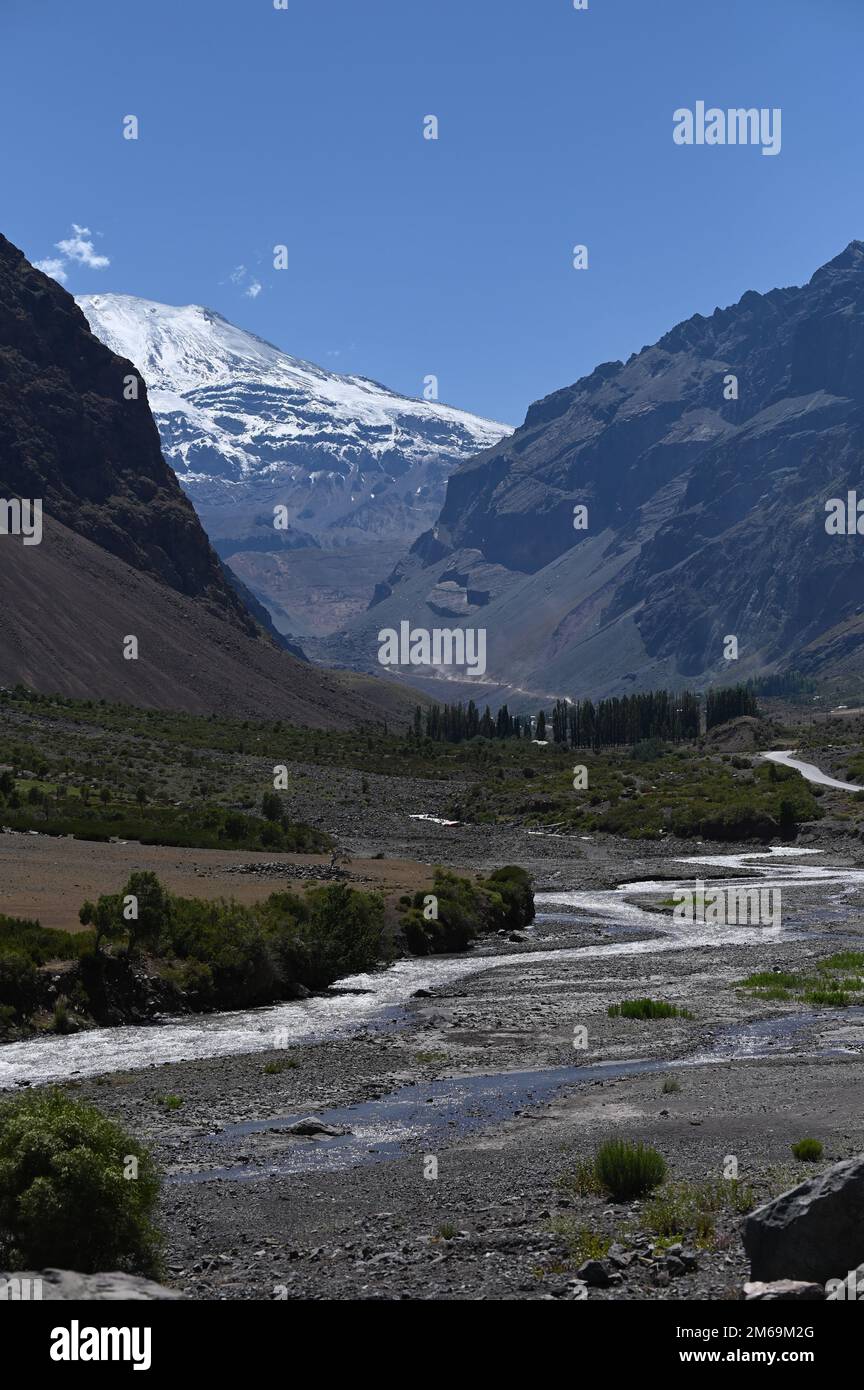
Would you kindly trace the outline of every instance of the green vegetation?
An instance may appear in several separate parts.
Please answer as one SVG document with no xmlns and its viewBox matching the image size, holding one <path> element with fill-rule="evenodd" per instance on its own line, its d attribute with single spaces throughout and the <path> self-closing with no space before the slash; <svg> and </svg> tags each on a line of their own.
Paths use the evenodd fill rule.
<svg viewBox="0 0 864 1390">
<path fill-rule="evenodd" d="M 290 892 L 275 893 L 261 903 L 248 907 L 229 900 L 184 899 L 167 893 L 152 875 L 133 874 L 120 894 L 102 896 L 97 904 L 84 904 L 84 919 L 103 923 L 103 933 L 116 940 L 125 936 L 131 950 L 145 942 L 150 956 L 168 962 L 164 977 L 186 992 L 190 1006 L 198 1009 L 242 1007 L 290 996 L 292 984 L 314 989 L 324 988 L 340 976 L 371 969 L 386 958 L 383 902 L 377 894 L 364 893 L 340 883 L 310 890 L 304 898 Z M 142 879 L 147 880 L 146 914 L 139 899 L 138 922 L 125 920 L 123 902 L 142 889 Z"/>
<path fill-rule="evenodd" d="M 792 1155 L 800 1162 L 816 1162 L 822 1159 L 824 1150 L 821 1142 L 812 1138 L 805 1138 L 791 1145 Z"/>
<path fill-rule="evenodd" d="M 0 694 L 0 822 L 18 829 L 203 847 L 313 852 L 331 847 L 327 835 L 304 824 L 310 810 L 303 790 L 315 776 L 321 800 L 362 801 L 375 793 L 374 776 L 397 775 L 452 784 L 452 798 L 441 813 L 469 823 L 511 824 L 572 834 L 613 833 L 639 838 L 671 834 L 733 840 L 791 837 L 799 823 L 821 815 L 815 791 L 793 770 L 734 757 L 708 747 L 660 691 L 633 706 L 611 702 L 601 721 L 603 751 L 594 751 L 590 717 L 583 709 L 576 737 L 593 745 L 575 751 L 554 738 L 562 733 L 562 712 L 552 713 L 552 741 L 541 749 L 527 737 L 470 737 L 453 744 L 426 736 L 415 729 L 408 739 L 376 729 L 329 733 L 289 726 L 138 709 L 123 705 L 39 696 L 20 688 Z M 286 792 L 270 792 L 275 764 L 288 768 Z M 587 788 L 574 790 L 573 763 L 576 756 L 589 772 Z M 361 774 L 349 795 L 341 795 L 346 771 Z M 321 794 L 320 768 L 338 774 Z M 688 744 L 673 743 L 687 731 L 694 737 Z M 568 736 L 574 707 L 565 706 Z M 864 822 L 864 806 L 854 812 Z"/>
<path fill-rule="evenodd" d="M 297 1069 L 299 1064 L 294 1058 L 287 1058 L 286 1059 L 274 1060 L 267 1062 L 263 1069 L 264 1074 L 269 1075 L 274 1075 L 281 1074 L 288 1070 Z"/>
<path fill-rule="evenodd" d="M 159 1238 L 152 1221 L 159 1188 L 158 1174 L 149 1153 L 112 1121 L 95 1108 L 70 1099 L 57 1090 L 40 1090 L 0 1103 L 0 1267 L 7 1269 L 69 1268 L 89 1273 L 112 1269 L 154 1276 L 159 1273 Z"/>
<path fill-rule="evenodd" d="M 177 1110 L 181 1108 L 183 1104 L 183 1099 L 175 1094 L 169 1094 L 158 1098 L 158 1103 L 168 1110 Z"/>
<path fill-rule="evenodd" d="M 434 1239 L 449 1241 L 455 1238 L 459 1233 L 459 1229 L 455 1224 L 448 1222 L 444 1222 L 438 1227 L 435 1233 Z"/>
<path fill-rule="evenodd" d="M 662 1001 L 653 1000 L 649 998 L 638 998 L 622 1001 L 616 1004 L 610 1005 L 607 1011 L 609 1017 L 620 1017 L 643 1020 L 667 1018 L 682 1018 L 691 1019 L 695 1016 L 686 1009 L 682 1009 Z"/>
<path fill-rule="evenodd" d="M 431 893 L 418 892 L 401 900 L 401 924 L 408 948 L 415 956 L 464 950 L 468 943 L 482 933 L 497 930 L 513 930 L 529 924 L 534 920 L 534 903 L 530 875 L 522 868 L 507 866 L 473 882 L 442 868 L 436 868 Z"/>
<path fill-rule="evenodd" d="M 751 687 L 743 683 L 735 686 L 708 691 L 706 699 L 706 727 L 709 729 L 743 716 L 757 717 L 759 713 L 757 703 Z"/>
<path fill-rule="evenodd" d="M 139 804 L 140 814 L 133 814 L 130 808 L 101 806 L 82 809 L 78 797 L 58 797 L 50 801 L 20 809 L 6 807 L 2 813 L 4 823 L 14 830 L 36 830 L 50 836 L 72 836 L 79 839 L 106 842 L 113 839 L 138 841 L 143 844 L 216 849 L 273 850 L 296 853 L 322 853 L 334 844 L 330 837 L 305 825 L 265 820 L 212 805 L 178 810 L 172 807 Z"/>
<path fill-rule="evenodd" d="M 566 1194 L 572 1197 L 586 1197 L 602 1195 L 604 1190 L 598 1178 L 594 1160 L 580 1160 L 571 1171 L 562 1175 L 559 1179 L 559 1185 Z"/>
<path fill-rule="evenodd" d="M 44 982 L 38 969 L 49 962 L 78 962 L 81 956 L 94 949 L 94 937 L 92 933 L 73 934 L 41 927 L 38 922 L 0 916 L 0 1032 L 14 1030 L 38 1008 Z M 58 1000 L 54 1007 L 53 1025 L 56 1032 L 69 1031 L 67 1006 Z"/>
<path fill-rule="evenodd" d="M 68 1009 L 83 1017 L 115 1022 L 137 1000 L 140 983 L 130 966 L 144 961 L 149 977 L 160 985 L 162 1007 L 196 1011 L 250 1007 L 297 996 L 297 986 L 321 991 L 341 977 L 370 971 L 394 959 L 399 945 L 386 921 L 383 897 L 338 882 L 308 889 L 304 895 L 282 890 L 249 907 L 230 900 L 187 899 L 169 893 L 152 872 L 135 871 L 120 892 L 83 903 L 79 916 L 93 930 L 79 935 L 43 930 L 37 923 L 0 918 L 0 1028 L 7 1032 L 27 1025 L 40 1010 L 53 1009 L 52 1028 L 59 1033 L 81 1026 Z M 433 882 L 437 916 L 427 922 L 422 905 L 430 895 L 404 899 L 396 931 L 409 951 L 419 954 L 460 950 L 480 932 L 523 925 L 534 917 L 530 876 L 511 866 L 475 882 L 440 869 Z M 38 970 L 49 957 L 68 961 L 63 997 L 50 999 L 48 978 Z"/>
<path fill-rule="evenodd" d="M 644 1206 L 640 1219 L 645 1228 L 662 1238 L 683 1241 L 689 1239 L 702 1246 L 713 1244 L 717 1217 L 724 1212 L 743 1214 L 749 1212 L 755 1204 L 753 1191 L 737 1179 L 719 1178 L 699 1182 L 683 1181 L 665 1183 Z"/>
<path fill-rule="evenodd" d="M 682 1089 L 680 1081 L 674 1077 L 668 1077 L 663 1081 L 662 1094 L 668 1094 L 679 1093 Z"/>
<path fill-rule="evenodd" d="M 853 1003 L 864 1003 L 864 952 L 845 950 L 834 954 L 816 965 L 815 970 L 805 972 L 771 971 L 754 972 L 736 986 L 762 1000 L 784 1002 L 795 1001 L 817 1007 L 845 1007 Z"/>
<path fill-rule="evenodd" d="M 624 1140 L 609 1140 L 598 1149 L 594 1159 L 594 1168 L 599 1185 L 615 1200 L 621 1202 L 633 1200 L 643 1196 L 663 1182 L 667 1171 L 666 1162 L 657 1151 L 641 1142 L 635 1144 Z"/>
<path fill-rule="evenodd" d="M 552 1233 L 561 1237 L 567 1244 L 571 1260 L 574 1265 L 579 1266 L 587 1260 L 600 1260 L 605 1258 L 612 1243 L 611 1237 L 599 1233 L 579 1223 L 577 1219 L 568 1214 L 559 1214 L 550 1222 L 550 1229 Z"/>
</svg>

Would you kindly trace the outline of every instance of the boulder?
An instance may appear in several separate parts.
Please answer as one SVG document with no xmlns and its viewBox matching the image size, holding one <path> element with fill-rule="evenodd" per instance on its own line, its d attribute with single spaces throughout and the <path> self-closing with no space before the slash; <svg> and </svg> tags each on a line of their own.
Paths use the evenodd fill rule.
<svg viewBox="0 0 864 1390">
<path fill-rule="evenodd" d="M 615 1282 L 619 1282 L 621 1275 L 613 1273 L 606 1261 L 593 1259 L 584 1262 L 576 1272 L 578 1280 L 582 1282 L 589 1287 L 606 1287 Z"/>
<path fill-rule="evenodd" d="M 746 1217 L 743 1232 L 744 1245 L 751 1262 L 751 1279 L 755 1281 L 806 1280 L 824 1284 L 830 1277 L 843 1277 L 864 1262 L 864 1155 L 834 1165 L 821 1174 L 759 1207 Z"/>
</svg>

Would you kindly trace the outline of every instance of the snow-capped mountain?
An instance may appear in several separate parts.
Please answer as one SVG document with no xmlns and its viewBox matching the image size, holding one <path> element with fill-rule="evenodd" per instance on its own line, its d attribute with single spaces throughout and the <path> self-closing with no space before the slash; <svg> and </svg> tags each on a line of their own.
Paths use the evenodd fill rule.
<svg viewBox="0 0 864 1390">
<path fill-rule="evenodd" d="M 166 455 L 218 551 L 271 610 L 278 625 L 297 631 L 327 630 L 367 603 L 375 584 L 419 534 L 433 524 L 443 503 L 447 477 L 457 465 L 512 433 L 511 428 L 433 401 L 405 398 L 364 377 L 337 375 L 286 353 L 201 306 L 172 307 L 126 294 L 80 296 L 78 302 L 97 338 L 136 365 L 144 377 Z M 289 528 L 274 529 L 275 506 L 285 506 Z"/>
</svg>

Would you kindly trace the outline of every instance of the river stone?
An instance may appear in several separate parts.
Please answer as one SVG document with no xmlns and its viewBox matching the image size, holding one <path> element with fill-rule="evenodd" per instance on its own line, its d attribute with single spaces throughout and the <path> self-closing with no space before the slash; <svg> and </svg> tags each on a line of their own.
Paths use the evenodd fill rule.
<svg viewBox="0 0 864 1390">
<path fill-rule="evenodd" d="M 85 1274 L 67 1270 L 49 1268 L 41 1271 L 0 1272 L 0 1302 L 5 1298 L 17 1299 L 23 1296 L 31 1301 L 76 1301 L 80 1300 L 123 1301 L 179 1300 L 185 1297 L 180 1293 L 145 1278 L 120 1272 Z M 14 1285 L 8 1281 L 21 1281 Z"/>
<path fill-rule="evenodd" d="M 864 1155 L 834 1165 L 823 1173 L 757 1208 L 745 1220 L 743 1231 L 744 1245 L 751 1262 L 751 1280 L 768 1282 L 783 1279 L 815 1281 L 824 1284 L 830 1277 L 844 1277 L 848 1271 L 856 1269 L 864 1259 Z"/>
<path fill-rule="evenodd" d="M 590 1287 L 606 1287 L 620 1279 L 620 1275 L 613 1275 L 606 1261 L 592 1259 L 584 1262 L 576 1272 L 578 1280 Z"/>
<path fill-rule="evenodd" d="M 281 1129 L 279 1132 L 302 1136 L 312 1136 L 341 1137 L 351 1132 L 348 1128 L 331 1126 L 312 1117 L 307 1117 Z"/>
</svg>

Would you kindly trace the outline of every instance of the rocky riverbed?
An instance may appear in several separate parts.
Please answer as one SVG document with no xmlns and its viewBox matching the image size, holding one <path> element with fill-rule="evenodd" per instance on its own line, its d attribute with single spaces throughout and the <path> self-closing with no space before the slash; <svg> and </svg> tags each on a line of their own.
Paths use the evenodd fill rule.
<svg viewBox="0 0 864 1390">
<path fill-rule="evenodd" d="M 467 972 L 441 959 L 441 978 L 415 997 L 366 1017 L 350 1034 L 273 1048 L 68 1078 L 73 1093 L 93 1100 L 153 1146 L 166 1172 L 161 1218 L 166 1235 L 167 1283 L 194 1299 L 737 1298 L 749 1272 L 739 1232 L 743 1209 L 798 1182 L 815 1170 L 792 1159 L 791 1144 L 806 1136 L 822 1140 L 825 1164 L 864 1150 L 864 1125 L 858 1100 L 864 1068 L 864 1011 L 761 1000 L 735 987 L 752 970 L 808 970 L 826 955 L 864 940 L 857 874 L 786 884 L 781 931 L 734 931 L 685 942 L 657 915 L 586 909 L 566 902 L 567 884 L 603 891 L 619 881 L 720 875 L 723 864 L 683 866 L 669 852 L 617 843 L 564 844 L 549 837 L 529 862 L 551 898 L 523 941 L 493 940 L 474 949 Z M 579 1185 L 578 1167 L 609 1137 L 646 1141 L 665 1155 L 674 1184 L 690 1184 L 698 1202 L 737 1171 L 736 1198 L 710 1214 L 710 1232 L 663 1239 L 649 1202 L 615 1206 Z M 608 1017 L 609 1004 L 642 994 L 667 1001 L 692 1016 L 645 1021 Z M 756 858 L 734 872 L 742 879 L 765 863 Z M 460 836 L 454 852 L 463 865 L 471 846 Z M 728 856 L 729 846 L 702 846 L 708 857 Z M 447 830 L 432 827 L 437 848 Z"/>
</svg>

